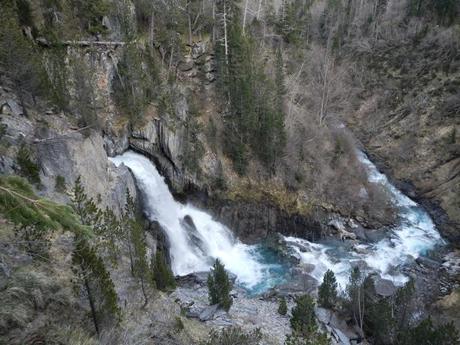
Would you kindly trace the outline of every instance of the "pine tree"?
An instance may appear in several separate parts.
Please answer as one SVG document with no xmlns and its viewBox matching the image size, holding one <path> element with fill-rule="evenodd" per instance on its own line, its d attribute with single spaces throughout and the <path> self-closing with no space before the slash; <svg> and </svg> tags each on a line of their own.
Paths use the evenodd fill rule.
<svg viewBox="0 0 460 345">
<path fill-rule="evenodd" d="M 278 312 L 279 314 L 284 316 L 285 315 L 287 314 L 287 305 L 286 300 L 283 296 L 279 301 Z"/>
<path fill-rule="evenodd" d="M 167 291 L 176 287 L 174 276 L 172 272 L 167 264 L 165 260 L 164 255 L 158 248 L 155 255 L 155 259 L 152 258 L 152 264 L 151 264 L 153 272 L 153 278 L 157 288 L 163 291 Z"/>
<path fill-rule="evenodd" d="M 337 299 L 337 284 L 335 276 L 332 270 L 328 270 L 324 275 L 322 284 L 320 285 L 318 293 L 318 301 L 321 306 L 325 308 L 332 308 L 335 306 Z"/>
<path fill-rule="evenodd" d="M 310 336 L 316 333 L 317 328 L 314 310 L 314 302 L 312 298 L 308 295 L 303 295 L 296 298 L 296 304 L 291 313 L 292 315 L 290 320 L 291 328 L 300 335 L 306 337 Z"/>
<path fill-rule="evenodd" d="M 151 272 L 148 265 L 146 258 L 147 253 L 146 250 L 145 236 L 143 227 L 141 223 L 137 220 L 133 219 L 131 223 L 131 238 L 133 243 L 134 255 L 134 275 L 137 277 L 141 284 L 141 287 L 144 298 L 144 306 L 148 305 L 148 299 L 146 291 L 146 284 L 151 281 L 150 276 Z"/>
<path fill-rule="evenodd" d="M 32 161 L 30 152 L 23 142 L 23 144 L 20 147 L 17 154 L 17 162 L 19 166 L 20 170 L 20 174 L 28 179 L 31 183 L 38 184 L 40 183 L 39 168 L 36 163 Z"/>
<path fill-rule="evenodd" d="M 122 219 L 122 230 L 121 237 L 123 242 L 127 246 L 130 262 L 130 267 L 131 273 L 134 277 L 134 253 L 132 235 L 131 228 L 133 219 L 136 215 L 136 207 L 134 201 L 130 193 L 128 188 L 126 191 L 126 201 L 125 208 Z"/>
<path fill-rule="evenodd" d="M 209 293 L 209 301 L 211 305 L 217 304 L 227 311 L 229 310 L 233 302 L 232 298 L 230 294 L 232 288 L 232 284 L 230 280 L 223 264 L 221 264 L 220 260 L 217 258 L 211 272 L 209 273 L 207 282 Z"/>
<path fill-rule="evenodd" d="M 87 240 L 82 235 L 76 235 L 75 247 L 72 258 L 72 261 L 76 275 L 79 277 L 89 303 L 93 322 L 97 333 L 100 334 L 101 329 L 105 321 L 110 323 L 114 321 L 118 322 L 121 316 L 121 312 L 117 304 L 117 295 L 109 273 L 106 269 L 102 260 L 96 253 L 95 249 L 91 247 Z"/>
<path fill-rule="evenodd" d="M 98 208 L 95 203 L 93 198 L 89 198 L 85 191 L 83 186 L 81 182 L 81 176 L 78 176 L 75 182 L 71 197 L 72 205 L 76 214 L 79 216 L 80 220 L 83 225 L 91 226 L 95 228 L 95 232 L 97 233 L 98 227 L 101 226 L 101 222 L 102 212 Z"/>
</svg>

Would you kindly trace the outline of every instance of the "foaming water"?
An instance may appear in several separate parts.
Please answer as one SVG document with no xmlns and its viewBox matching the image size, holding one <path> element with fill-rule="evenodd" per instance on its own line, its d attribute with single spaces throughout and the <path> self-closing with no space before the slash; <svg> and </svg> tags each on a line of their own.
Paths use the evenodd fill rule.
<svg viewBox="0 0 460 345">
<path fill-rule="evenodd" d="M 255 292 L 262 292 L 279 282 L 279 277 L 273 280 L 270 272 L 277 269 L 276 263 L 263 263 L 264 258 L 259 247 L 246 245 L 235 238 L 230 230 L 222 224 L 216 221 L 208 214 L 188 204 L 184 205 L 174 200 L 163 177 L 159 174 L 155 167 L 145 156 L 132 152 L 127 152 L 110 160 L 117 165 L 123 164 L 130 168 L 134 175 L 138 186 L 144 197 L 145 211 L 149 219 L 158 221 L 166 233 L 170 244 L 170 253 L 173 272 L 177 275 L 185 275 L 193 272 L 208 271 L 216 258 L 220 259 L 228 270 L 237 276 L 237 281 L 244 287 Z"/>
<path fill-rule="evenodd" d="M 188 204 L 182 204 L 174 200 L 163 178 L 152 163 L 142 155 L 132 152 L 127 152 L 110 160 L 117 165 L 124 164 L 130 168 L 136 178 L 137 184 L 144 197 L 145 212 L 149 218 L 160 223 L 170 241 L 170 253 L 173 273 L 180 275 L 209 270 L 215 259 L 219 258 L 225 265 L 228 270 L 237 276 L 237 282 L 253 295 L 261 293 L 276 285 L 284 283 L 289 269 L 274 253 L 260 245 L 245 245 L 238 240 L 227 227 L 216 221 L 208 214 Z M 391 280 L 399 286 L 408 279 L 397 270 L 399 266 L 424 254 L 443 242 L 430 217 L 423 209 L 389 183 L 385 175 L 381 174 L 363 153 L 358 152 L 358 157 L 367 170 L 369 181 L 383 185 L 389 192 L 395 204 L 400 209 L 401 224 L 377 243 L 352 245 L 348 242 L 312 243 L 303 239 L 292 237 L 285 237 L 287 244 L 303 262 L 315 266 L 310 274 L 320 282 L 326 270 L 331 269 L 335 274 L 342 289 L 346 286 L 351 268 L 356 265 L 368 272 L 377 272 L 383 277 Z"/>
<path fill-rule="evenodd" d="M 388 190 L 393 201 L 400 211 L 401 222 L 387 237 L 374 244 L 361 244 L 348 251 L 340 250 L 341 244 L 332 245 L 313 243 L 293 237 L 285 237 L 287 241 L 303 262 L 316 265 L 311 275 L 321 281 L 323 275 L 327 269 L 331 269 L 335 274 L 342 289 L 346 286 L 351 268 L 356 265 L 365 270 L 379 273 L 383 278 L 392 280 L 395 284 L 400 285 L 407 281 L 407 277 L 398 272 L 397 267 L 426 253 L 437 245 L 444 243 L 432 220 L 424 209 L 402 193 L 391 184 L 385 175 L 379 172 L 375 166 L 364 153 L 358 152 L 358 158 L 366 168 L 370 182 L 381 184 Z"/>
</svg>

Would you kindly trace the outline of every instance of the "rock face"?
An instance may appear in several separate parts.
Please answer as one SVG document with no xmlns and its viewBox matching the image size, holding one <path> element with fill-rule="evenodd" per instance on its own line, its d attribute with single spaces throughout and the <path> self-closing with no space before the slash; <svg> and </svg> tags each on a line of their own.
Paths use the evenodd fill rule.
<svg viewBox="0 0 460 345">
<path fill-rule="evenodd" d="M 95 198 L 100 197 L 102 208 L 108 207 L 114 210 L 117 214 L 121 214 L 126 200 L 126 188 L 130 191 L 131 195 L 136 196 L 136 189 L 132 175 L 125 166 L 116 167 L 109 160 L 104 148 L 104 141 L 98 133 L 93 132 L 87 137 L 80 133 L 73 133 L 62 137 L 52 133 L 56 138 L 37 142 L 37 154 L 41 169 L 41 180 L 44 187 L 43 192 L 47 195 L 52 195 L 56 199 L 61 198 L 56 193 L 56 176 L 63 176 L 69 189 L 77 178 L 80 175 L 82 183 L 89 195 Z"/>
<path fill-rule="evenodd" d="M 322 215 L 305 216 L 297 214 L 290 214 L 280 209 L 269 204 L 227 200 L 207 199 L 203 206 L 207 209 L 212 211 L 216 217 L 230 228 L 241 239 L 247 243 L 256 243 L 272 234 L 277 233 L 299 237 L 314 241 L 320 239 L 323 233 L 323 229 L 320 221 Z"/>
</svg>

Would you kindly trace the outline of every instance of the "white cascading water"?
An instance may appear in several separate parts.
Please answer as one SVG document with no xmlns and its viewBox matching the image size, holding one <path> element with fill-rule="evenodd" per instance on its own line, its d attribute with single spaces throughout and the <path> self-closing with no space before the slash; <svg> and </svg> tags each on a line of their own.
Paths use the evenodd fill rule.
<svg viewBox="0 0 460 345">
<path fill-rule="evenodd" d="M 174 200 L 163 178 L 147 158 L 134 152 L 128 152 L 110 159 L 117 165 L 122 163 L 130 168 L 144 197 L 145 209 L 149 218 L 158 221 L 167 234 L 170 244 L 170 252 L 173 272 L 177 275 L 184 275 L 194 272 L 208 271 L 215 258 L 219 258 L 230 272 L 235 274 L 239 283 L 256 293 L 260 293 L 282 281 L 282 267 L 265 261 L 259 247 L 246 245 L 234 237 L 229 229 L 213 219 L 210 215 L 191 206 L 179 203 Z M 346 286 L 351 269 L 355 263 L 360 262 L 370 271 L 378 272 L 383 277 L 394 281 L 396 285 L 400 285 L 408 279 L 394 268 L 410 260 L 414 259 L 443 242 L 430 217 L 423 209 L 390 184 L 385 175 L 381 174 L 363 153 L 358 152 L 358 157 L 367 169 L 370 182 L 382 184 L 387 188 L 395 203 L 400 209 L 401 224 L 385 238 L 376 243 L 355 245 L 355 250 L 345 250 L 338 245 L 314 243 L 296 237 L 285 237 L 287 243 L 304 263 L 313 264 L 314 268 L 310 274 L 320 282 L 326 270 L 331 269 L 335 274 L 342 289 Z M 194 227 L 187 223 L 184 218 L 192 219 Z"/>
<path fill-rule="evenodd" d="M 218 222 L 214 221 L 210 215 L 191 206 L 179 203 L 174 200 L 163 177 L 159 174 L 155 167 L 145 156 L 132 152 L 127 152 L 122 155 L 112 158 L 111 161 L 118 165 L 122 163 L 131 169 L 136 179 L 138 187 L 143 194 L 147 216 L 152 220 L 158 221 L 167 234 L 170 244 L 170 253 L 173 272 L 177 275 L 184 275 L 194 272 L 208 271 L 215 258 L 219 258 L 228 270 L 236 275 L 239 282 L 249 289 L 267 277 L 268 267 L 259 261 L 254 253 L 254 246 L 245 245 L 235 238 L 230 230 Z M 184 224 L 184 219 L 186 215 L 190 217 L 195 225 L 196 231 Z"/>
<path fill-rule="evenodd" d="M 311 275 L 320 282 L 326 270 L 331 269 L 335 274 L 342 289 L 345 288 L 353 264 L 361 262 L 368 271 L 377 272 L 384 278 L 391 280 L 397 285 L 402 285 L 408 279 L 394 269 L 411 259 L 415 259 L 432 249 L 438 244 L 442 245 L 443 241 L 432 220 L 425 210 L 393 186 L 384 174 L 380 173 L 375 166 L 363 152 L 357 152 L 358 158 L 366 168 L 370 182 L 381 184 L 387 189 L 395 205 L 399 208 L 401 223 L 385 238 L 373 244 L 360 244 L 355 247 L 356 251 L 350 251 L 344 254 L 342 250 L 337 252 L 333 246 L 308 242 L 304 240 L 292 237 L 286 237 L 286 241 L 300 244 L 308 248 L 306 252 L 302 252 L 297 246 L 290 246 L 296 251 L 302 262 L 315 264 L 315 267 Z"/>
</svg>

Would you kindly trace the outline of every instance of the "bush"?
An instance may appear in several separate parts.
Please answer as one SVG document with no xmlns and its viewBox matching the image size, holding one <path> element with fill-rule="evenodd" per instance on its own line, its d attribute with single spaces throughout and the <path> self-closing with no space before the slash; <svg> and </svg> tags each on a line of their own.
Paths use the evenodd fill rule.
<svg viewBox="0 0 460 345">
<path fill-rule="evenodd" d="M 204 345 L 259 345 L 261 338 L 261 332 L 257 329 L 249 333 L 245 333 L 241 328 L 235 327 L 229 327 L 220 331 L 212 330 L 208 341 L 201 344 Z"/>
<path fill-rule="evenodd" d="M 334 273 L 329 269 L 324 275 L 322 284 L 320 285 L 318 293 L 319 297 L 318 302 L 322 307 L 327 308 L 333 308 L 337 300 L 337 282 Z"/>
<path fill-rule="evenodd" d="M 283 296 L 279 301 L 278 313 L 283 316 L 287 314 L 287 305 L 286 300 Z"/>
<path fill-rule="evenodd" d="M 209 291 L 209 300 L 211 305 L 218 304 L 225 310 L 228 311 L 233 303 L 232 299 L 230 295 L 230 292 L 232 288 L 232 284 L 229 279 L 228 275 L 223 264 L 220 263 L 219 259 L 216 259 L 215 263 L 211 272 L 209 273 L 207 283 Z"/>
<path fill-rule="evenodd" d="M 66 182 L 64 177 L 60 175 L 57 175 L 55 179 L 55 190 L 61 193 L 64 193 L 66 190 Z"/>
<path fill-rule="evenodd" d="M 39 167 L 36 163 L 32 161 L 30 152 L 26 146 L 22 144 L 17 154 L 17 163 L 18 163 L 21 175 L 27 178 L 31 183 L 38 184 L 40 183 L 39 171 Z"/>
</svg>

